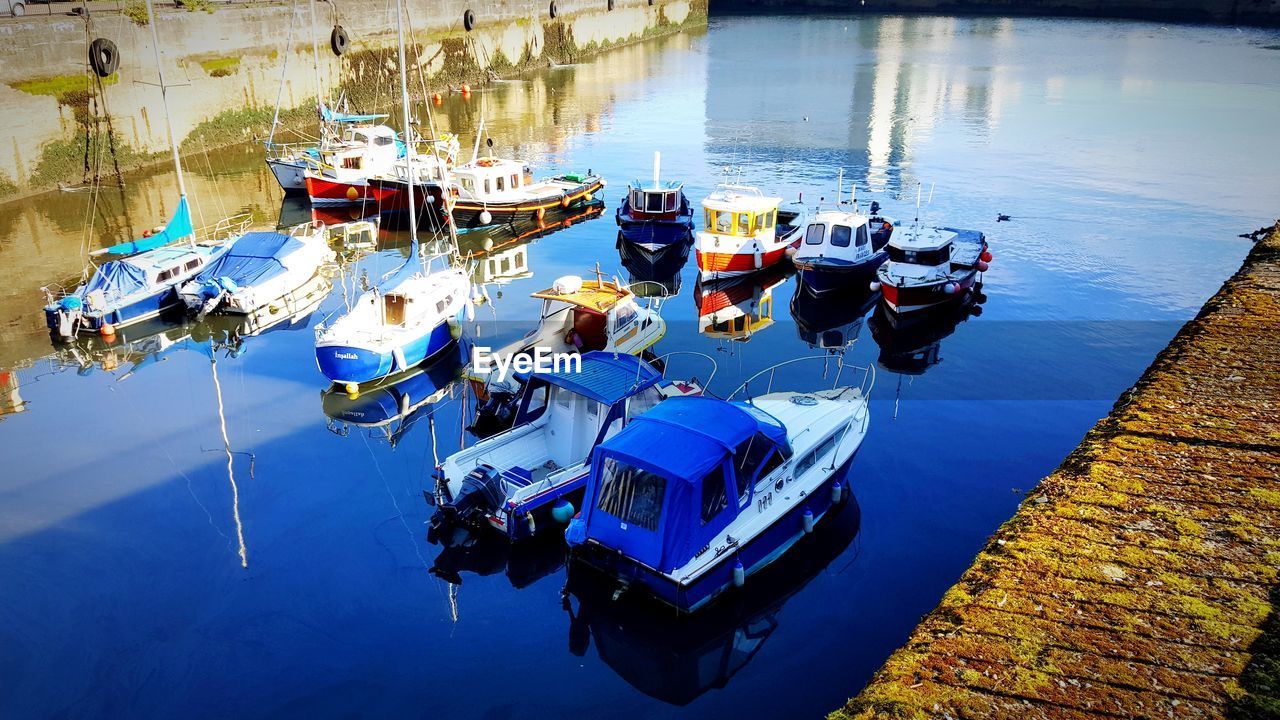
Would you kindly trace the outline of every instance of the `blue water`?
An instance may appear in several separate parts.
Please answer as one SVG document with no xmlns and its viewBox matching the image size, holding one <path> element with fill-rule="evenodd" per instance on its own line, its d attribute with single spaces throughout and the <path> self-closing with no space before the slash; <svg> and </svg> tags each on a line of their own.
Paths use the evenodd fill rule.
<svg viewBox="0 0 1280 720">
<path fill-rule="evenodd" d="M 526 245 L 531 276 L 489 288 L 495 302 L 476 311 L 482 339 L 527 330 L 537 306 L 526 296 L 562 275 L 601 270 L 625 278 L 610 217 L 628 178 L 648 177 L 654 149 L 695 202 L 711 191 L 725 165 L 784 198 L 833 196 L 837 168 L 909 223 L 921 183 L 926 221 L 986 231 L 995 255 L 980 315 L 959 315 L 900 333 L 862 316 L 859 297 L 796 305 L 806 327 L 835 328 L 852 341 L 844 362 L 878 367 L 871 430 L 851 469 L 857 502 L 738 598 L 682 623 L 644 606 L 594 596 L 588 580 L 564 609 L 562 554 L 556 543 L 446 551 L 425 541 L 431 467 L 466 438 L 463 386 L 404 422 L 366 430 L 326 418 L 308 327 L 250 338 L 234 358 L 175 329 L 138 367 L 121 347 L 84 354 L 84 369 L 41 339 L 38 286 L 77 272 L 87 195 L 62 194 L 15 204 L 0 228 L 6 404 L 0 427 L 0 717 L 708 717 L 817 717 L 853 695 L 968 565 L 974 553 L 1040 478 L 1052 470 L 1249 251 L 1238 235 L 1273 219 L 1280 158 L 1280 38 L 1275 31 L 1092 21 L 791 16 L 787 18 L 714 18 L 708 31 L 630 46 L 593 61 L 451 101 L 437 120 L 463 134 L 484 113 L 499 151 L 538 161 L 542 168 L 591 168 L 609 178 L 606 214 Z M 795 278 L 771 277 L 772 291 L 745 286 L 769 318 L 744 342 L 700 335 L 693 259 L 662 311 L 671 326 L 658 351 L 697 350 L 718 360 L 712 390 L 725 393 L 760 367 L 815 351 L 800 337 L 792 310 Z M 251 148 L 212 154 L 192 170 L 198 212 L 247 208 L 269 227 L 281 210 L 280 197 Z M 104 242 L 154 223 L 173 179 L 161 172 L 140 177 L 92 216 Z M 356 266 L 375 274 L 401 261 L 403 234 L 386 233 L 386 248 Z M 778 381 L 788 387 L 821 387 L 823 363 L 811 362 Z M 342 306 L 336 291 L 309 320 L 310 327 Z M 219 418 L 219 397 L 232 450 L 233 491 Z"/>
</svg>

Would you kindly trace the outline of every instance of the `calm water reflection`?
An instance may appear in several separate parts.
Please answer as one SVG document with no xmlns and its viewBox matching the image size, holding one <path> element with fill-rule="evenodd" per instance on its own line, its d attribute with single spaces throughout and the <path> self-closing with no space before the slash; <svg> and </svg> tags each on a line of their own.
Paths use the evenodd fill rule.
<svg viewBox="0 0 1280 720">
<path fill-rule="evenodd" d="M 745 601 L 679 627 L 645 609 L 613 604 L 576 576 L 563 608 L 564 569 L 556 545 L 508 549 L 459 538 L 447 548 L 426 543 L 424 490 L 435 462 L 465 441 L 469 400 L 453 358 L 354 400 L 328 393 L 312 359 L 310 326 L 340 308 L 361 282 L 402 261 L 404 234 L 384 227 L 372 252 L 352 249 L 320 307 L 272 328 L 160 327 L 53 353 L 42 328 L 40 286 L 79 274 L 91 217 L 99 244 L 133 235 L 168 214 L 169 174 L 133 175 L 123 191 L 52 194 L 6 206 L 0 214 L 0 444 L 6 469 L 0 480 L 0 716 L 509 716 L 818 716 L 853 693 L 953 581 L 1026 490 L 1055 465 L 1244 256 L 1249 244 L 1233 236 L 1273 218 L 1280 119 L 1280 55 L 1275 32 L 1064 20 L 790 17 L 714 20 L 708 32 L 644 43 L 447 104 L 436 120 L 465 137 L 483 114 L 498 149 L 551 167 L 593 169 L 609 178 L 606 217 L 584 217 L 546 237 L 464 237 L 488 297 L 469 331 L 494 343 L 528 329 L 538 304 L 527 296 L 559 276 L 593 269 L 646 283 L 644 295 L 661 296 L 670 331 L 657 348 L 711 353 L 720 365 L 712 389 L 725 393 L 757 368 L 798 355 L 843 351 L 846 361 L 879 366 L 871 430 L 852 470 L 861 518 L 840 520 Z M 982 305 L 906 327 L 874 312 L 860 291 L 815 300 L 784 271 L 730 285 L 699 284 L 687 255 L 641 256 L 618 246 L 610 214 L 627 179 L 647 176 L 653 149 L 696 202 L 713 188 L 723 165 L 786 197 L 831 195 L 838 166 L 908 220 L 916 181 L 935 188 L 925 218 L 987 231 L 995 257 Z M 310 212 L 281 200 L 254 147 L 193 158 L 191 191 L 204 217 L 249 209 L 263 227 Z M 819 382 L 817 369 L 781 381 L 797 389 Z"/>
</svg>

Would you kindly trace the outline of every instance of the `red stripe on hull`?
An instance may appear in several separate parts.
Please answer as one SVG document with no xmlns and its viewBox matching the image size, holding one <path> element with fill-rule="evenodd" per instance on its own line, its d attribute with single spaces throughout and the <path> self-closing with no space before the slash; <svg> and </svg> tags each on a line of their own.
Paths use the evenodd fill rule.
<svg viewBox="0 0 1280 720">
<path fill-rule="evenodd" d="M 314 204 L 351 204 L 374 199 L 369 193 L 370 187 L 364 183 L 350 183 L 334 181 L 309 175 L 305 179 L 307 193 Z"/>
<path fill-rule="evenodd" d="M 959 298 L 968 290 L 973 287 L 976 279 L 976 273 L 971 273 L 963 279 L 956 281 L 960 286 L 960 291 L 950 294 L 942 290 L 943 283 L 935 283 L 927 285 L 901 287 L 886 283 L 881 284 L 881 292 L 886 303 L 897 312 L 907 312 L 926 308 Z"/>
<path fill-rule="evenodd" d="M 762 255 L 760 268 L 756 267 L 754 254 L 738 253 L 705 253 L 700 250 L 696 251 L 697 264 L 700 270 L 704 274 L 724 275 L 749 273 L 778 263 L 785 258 L 786 247 L 767 252 Z"/>
</svg>

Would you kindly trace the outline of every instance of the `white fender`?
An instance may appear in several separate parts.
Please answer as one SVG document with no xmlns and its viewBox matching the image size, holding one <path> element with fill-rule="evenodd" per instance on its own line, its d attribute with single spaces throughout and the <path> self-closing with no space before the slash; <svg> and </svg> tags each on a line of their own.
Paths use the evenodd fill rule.
<svg viewBox="0 0 1280 720">
<path fill-rule="evenodd" d="M 402 348 L 397 347 L 392 350 L 393 362 L 393 370 L 402 370 L 407 368 L 406 359 Z"/>
</svg>

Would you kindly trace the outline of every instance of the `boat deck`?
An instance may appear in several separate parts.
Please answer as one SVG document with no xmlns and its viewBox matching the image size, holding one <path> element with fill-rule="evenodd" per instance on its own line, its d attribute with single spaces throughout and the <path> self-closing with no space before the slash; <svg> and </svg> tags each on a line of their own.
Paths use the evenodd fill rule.
<svg viewBox="0 0 1280 720">
<path fill-rule="evenodd" d="M 877 673 L 869 685 L 831 718 L 982 718 L 1275 717 L 1280 694 L 1280 452 L 1280 230 L 1280 225 L 1250 253 L 1243 267 L 1178 334 L 1136 384 L 1052 475 L 1045 479 L 983 549 L 972 566 Z"/>
</svg>

